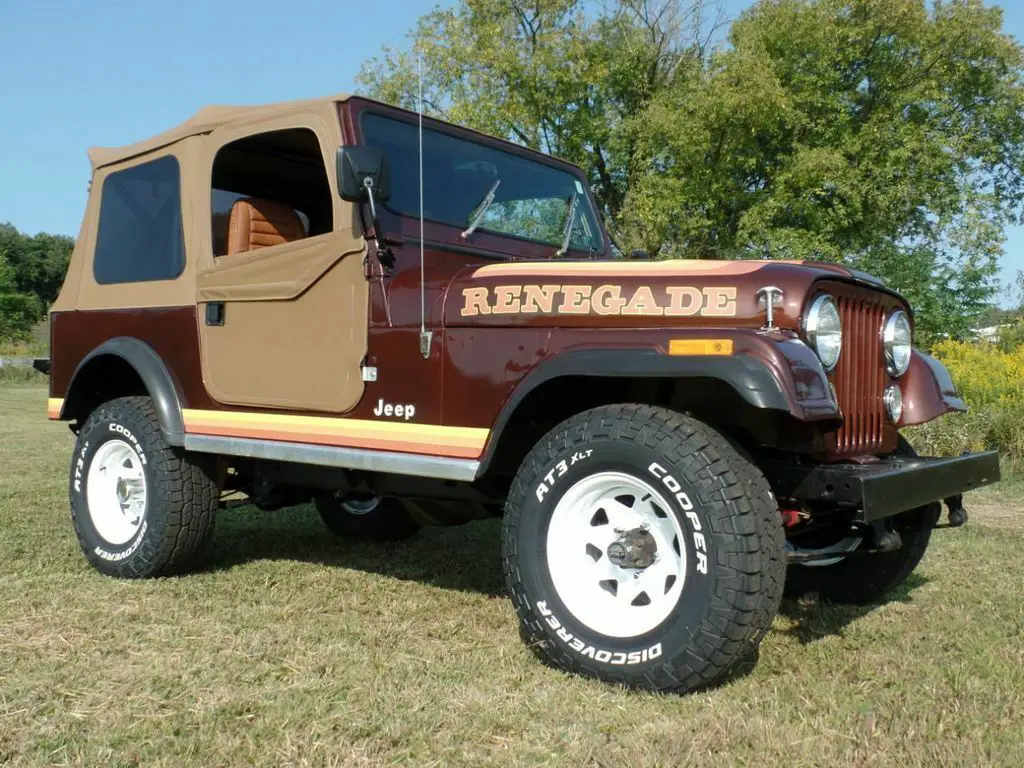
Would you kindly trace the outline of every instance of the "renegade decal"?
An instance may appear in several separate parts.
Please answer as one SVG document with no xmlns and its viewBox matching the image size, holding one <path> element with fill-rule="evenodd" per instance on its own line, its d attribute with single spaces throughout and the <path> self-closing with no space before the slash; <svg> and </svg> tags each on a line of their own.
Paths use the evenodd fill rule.
<svg viewBox="0 0 1024 768">
<path fill-rule="evenodd" d="M 412 419 L 415 414 L 416 410 L 415 406 L 411 404 L 386 404 L 381 397 L 376 407 L 373 410 L 374 415 L 390 417 L 403 418 L 407 421 Z"/>
<path fill-rule="evenodd" d="M 513 314 L 590 314 L 605 315 L 734 317 L 737 313 L 737 287 L 726 286 L 698 288 L 691 286 L 667 286 L 656 296 L 653 287 L 641 285 L 630 291 L 617 284 L 589 285 L 546 285 L 504 285 L 492 287 L 475 287 L 463 289 L 464 305 L 460 312 L 461 316 Z"/>
</svg>

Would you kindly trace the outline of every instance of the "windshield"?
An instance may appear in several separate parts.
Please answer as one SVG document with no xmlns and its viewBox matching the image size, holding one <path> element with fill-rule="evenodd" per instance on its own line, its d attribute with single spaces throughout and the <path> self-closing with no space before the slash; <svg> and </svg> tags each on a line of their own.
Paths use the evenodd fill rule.
<svg viewBox="0 0 1024 768">
<path fill-rule="evenodd" d="M 465 231 L 475 224 L 466 238 L 472 242 L 472 230 L 489 232 L 551 245 L 554 251 L 562 248 L 568 219 L 575 199 L 575 210 L 569 242 L 569 248 L 598 253 L 603 249 L 602 235 L 589 199 L 580 180 L 569 172 L 492 147 L 424 128 L 424 215 L 427 219 L 455 226 Z M 390 197 L 386 206 L 394 212 L 413 217 L 419 216 L 418 129 L 416 125 L 370 113 L 364 113 L 361 124 L 366 144 L 381 149 L 389 157 Z M 482 209 L 483 202 L 493 190 L 493 199 Z"/>
</svg>

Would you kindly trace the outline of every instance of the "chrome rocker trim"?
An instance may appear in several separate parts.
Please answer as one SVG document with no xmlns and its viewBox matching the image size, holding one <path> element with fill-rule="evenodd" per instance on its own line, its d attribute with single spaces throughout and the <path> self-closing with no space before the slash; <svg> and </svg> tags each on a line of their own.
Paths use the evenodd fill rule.
<svg viewBox="0 0 1024 768">
<path fill-rule="evenodd" d="M 184 449 L 192 451 L 314 465 L 469 482 L 476 479 L 480 465 L 478 460 L 441 457 L 398 452 L 391 452 L 311 444 L 191 434 L 185 434 Z"/>
</svg>

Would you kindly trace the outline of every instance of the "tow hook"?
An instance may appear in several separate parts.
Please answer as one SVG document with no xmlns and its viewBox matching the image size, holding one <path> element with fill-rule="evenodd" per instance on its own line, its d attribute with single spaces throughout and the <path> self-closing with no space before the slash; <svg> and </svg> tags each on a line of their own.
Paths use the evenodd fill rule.
<svg viewBox="0 0 1024 768">
<path fill-rule="evenodd" d="M 944 525 L 938 525 L 935 527 L 949 527 L 953 528 L 963 526 L 968 520 L 968 515 L 963 505 L 962 495 L 957 495 L 944 499 L 948 512 L 948 523 Z"/>
</svg>

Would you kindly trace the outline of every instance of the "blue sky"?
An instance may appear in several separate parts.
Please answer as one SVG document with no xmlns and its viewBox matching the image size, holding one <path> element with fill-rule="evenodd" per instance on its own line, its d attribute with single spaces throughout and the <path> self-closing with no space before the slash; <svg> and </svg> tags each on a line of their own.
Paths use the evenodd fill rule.
<svg viewBox="0 0 1024 768">
<path fill-rule="evenodd" d="M 352 0 L 296 0 L 290 3 L 250 0 L 241 4 L 224 0 L 49 0 L 0 0 L 0 169 L 0 222 L 7 221 L 31 235 L 39 231 L 76 235 L 85 203 L 89 169 L 86 150 L 91 145 L 122 145 L 153 135 L 189 117 L 200 106 L 215 103 L 264 103 L 352 90 L 359 65 L 386 44 L 402 45 L 415 19 L 435 6 L 437 0 L 386 0 L 377 3 Z M 1004 276 L 1010 281 L 1024 265 L 1024 227 L 1010 231 L 1002 264 Z M 1024 1 L 1004 1 L 1006 30 L 1024 40 Z M 746 0 L 726 0 L 726 13 L 735 15 L 750 3 Z"/>
</svg>

